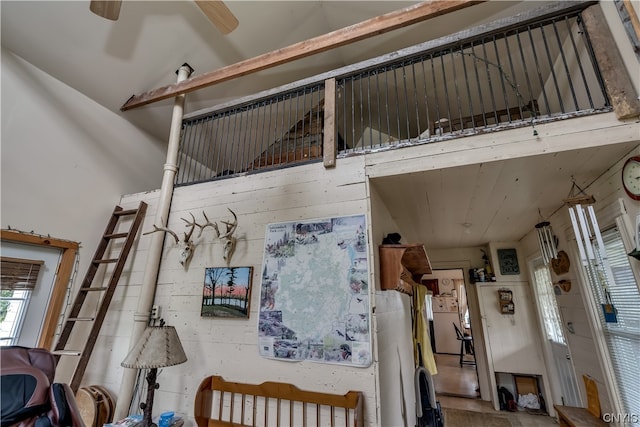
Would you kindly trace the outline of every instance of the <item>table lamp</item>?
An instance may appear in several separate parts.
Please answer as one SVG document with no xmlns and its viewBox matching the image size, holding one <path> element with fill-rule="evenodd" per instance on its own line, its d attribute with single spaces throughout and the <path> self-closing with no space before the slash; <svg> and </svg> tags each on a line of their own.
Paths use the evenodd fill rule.
<svg viewBox="0 0 640 427">
<path fill-rule="evenodd" d="M 157 369 L 184 363 L 187 359 L 176 331 L 174 327 L 161 325 L 162 326 L 151 326 L 147 327 L 139 341 L 128 354 L 120 365 L 127 368 L 144 369 L 149 369 L 146 379 L 148 386 L 146 402 L 141 403 L 140 407 L 143 411 L 143 419 L 139 426 L 144 427 L 150 427 L 155 426 L 152 421 L 152 409 L 155 390 L 160 387 L 156 381 L 157 375 Z"/>
</svg>

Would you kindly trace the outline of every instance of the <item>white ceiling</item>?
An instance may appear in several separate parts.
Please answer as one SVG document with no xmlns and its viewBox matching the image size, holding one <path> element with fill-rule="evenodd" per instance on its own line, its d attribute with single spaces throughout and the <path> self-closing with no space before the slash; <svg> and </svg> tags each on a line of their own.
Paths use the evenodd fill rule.
<svg viewBox="0 0 640 427">
<path fill-rule="evenodd" d="M 0 5 L 2 46 L 161 140 L 168 139 L 172 101 L 166 100 L 122 113 L 119 108 L 130 96 L 175 83 L 175 71 L 185 62 L 194 67 L 195 76 L 411 5 L 412 1 L 225 1 L 241 24 L 228 36 L 221 35 L 192 1 L 124 1 L 118 22 L 106 20 L 89 12 L 89 1 L 2 1 Z M 391 178 L 375 182 L 400 225 L 407 220 L 419 234 L 405 237 L 405 241 L 424 241 L 430 247 L 474 246 L 491 240 L 517 240 L 537 222 L 537 208 L 559 203 L 569 188 L 555 188 L 554 181 L 568 183 L 572 171 L 559 166 L 568 162 L 561 157 L 568 155 L 573 165 L 597 176 L 630 150 L 623 148 L 603 153 L 586 149 L 583 155 L 559 154 L 536 167 L 531 161 L 501 162 Z M 188 94 L 185 110 L 191 112 L 442 36 L 527 9 L 544 5 L 541 1 L 498 1 L 494 0 L 318 55 Z M 521 176 L 519 185 L 496 188 L 497 182 L 509 182 Z M 418 198 L 398 190 L 422 188 Z M 470 234 L 464 234 L 460 223 L 472 223 Z M 471 177 L 463 181 L 460 175 Z"/>
<path fill-rule="evenodd" d="M 373 184 L 398 224 L 408 224 L 427 248 L 449 248 L 472 247 L 486 244 L 491 241 L 517 241 L 533 230 L 536 223 L 563 208 L 563 200 L 567 198 L 571 189 L 572 177 L 584 188 L 615 163 L 626 156 L 639 141 L 633 143 L 548 154 L 503 161 L 498 161 L 371 180 Z M 405 241 L 415 241 L 411 236 L 403 236 Z"/>
<path fill-rule="evenodd" d="M 124 1 L 117 21 L 106 20 L 89 11 L 89 1 L 13 1 L 1 0 L 1 44 L 39 68 L 162 140 L 168 139 L 172 101 L 168 100 L 120 113 L 120 107 L 131 97 L 175 82 L 177 69 L 185 62 L 195 69 L 194 76 L 208 72 L 414 4 L 410 1 L 225 1 L 239 21 L 239 27 L 226 37 L 214 27 L 193 1 Z M 456 12 L 447 17 L 441 17 L 265 71 L 187 95 L 185 109 L 188 113 L 380 55 L 504 16 L 508 16 L 526 7 L 523 2 L 493 1 Z"/>
</svg>

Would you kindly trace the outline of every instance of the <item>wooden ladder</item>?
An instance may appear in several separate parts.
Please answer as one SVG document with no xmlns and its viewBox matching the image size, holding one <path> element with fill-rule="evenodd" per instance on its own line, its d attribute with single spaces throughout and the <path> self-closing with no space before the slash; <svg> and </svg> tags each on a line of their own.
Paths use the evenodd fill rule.
<svg viewBox="0 0 640 427">
<path fill-rule="evenodd" d="M 140 202 L 138 209 L 123 210 L 119 205 L 115 207 L 81 286 L 77 294 L 71 310 L 65 322 L 57 344 L 52 352 L 58 361 L 63 356 L 73 356 L 80 357 L 77 363 L 70 386 L 73 392 L 77 392 L 98 336 L 99 332 L 131 248 L 144 219 L 147 207 L 146 203 Z M 82 350 L 67 350 L 66 346 L 76 322 L 93 322 L 89 335 Z M 98 303 L 98 309 L 94 317 L 78 317 L 89 292 L 104 292 Z M 92 286 L 97 272 L 101 264 L 115 264 L 107 287 Z M 104 256 L 111 241 L 118 239 L 125 239 L 118 257 L 105 260 Z M 117 232 L 116 229 L 121 218 L 135 216 L 128 231 L 124 232 Z"/>
</svg>

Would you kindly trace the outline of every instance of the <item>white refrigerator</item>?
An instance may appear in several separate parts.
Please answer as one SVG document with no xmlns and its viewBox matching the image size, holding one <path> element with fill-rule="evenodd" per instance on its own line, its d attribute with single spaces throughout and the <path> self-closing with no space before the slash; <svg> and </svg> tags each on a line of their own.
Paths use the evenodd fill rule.
<svg viewBox="0 0 640 427">
<path fill-rule="evenodd" d="M 457 340 L 455 331 L 454 324 L 460 327 L 457 298 L 451 297 L 446 297 L 434 296 L 432 299 L 433 319 L 435 342 L 435 353 L 459 354 L 460 350 L 460 341 Z"/>
</svg>

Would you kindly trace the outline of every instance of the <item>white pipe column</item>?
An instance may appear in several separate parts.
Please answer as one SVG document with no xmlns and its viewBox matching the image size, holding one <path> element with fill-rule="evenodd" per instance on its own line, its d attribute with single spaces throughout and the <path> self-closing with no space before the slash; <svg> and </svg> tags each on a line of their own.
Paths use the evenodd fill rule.
<svg viewBox="0 0 640 427">
<path fill-rule="evenodd" d="M 160 227 L 166 227 L 173 193 L 175 176 L 178 169 L 178 154 L 185 99 L 185 94 L 175 96 L 168 146 L 167 158 L 164 168 L 163 178 L 154 223 Z M 165 234 L 166 233 L 152 233 L 145 270 L 136 311 L 134 315 L 134 323 L 129 348 L 129 352 L 139 339 L 149 322 L 154 299 Z M 134 387 L 138 370 L 125 368 L 123 374 L 115 409 L 114 420 L 120 420 L 129 415 L 129 407 L 132 400 Z M 178 71 L 178 83 L 188 78 L 193 70 L 188 64 L 184 64 Z"/>
</svg>

